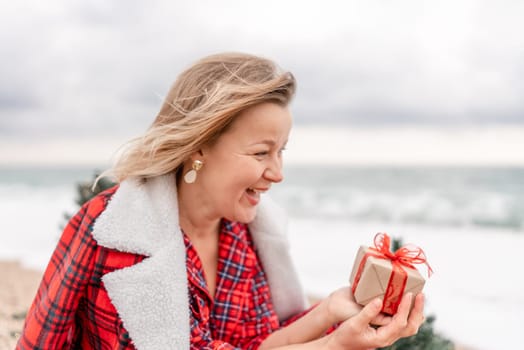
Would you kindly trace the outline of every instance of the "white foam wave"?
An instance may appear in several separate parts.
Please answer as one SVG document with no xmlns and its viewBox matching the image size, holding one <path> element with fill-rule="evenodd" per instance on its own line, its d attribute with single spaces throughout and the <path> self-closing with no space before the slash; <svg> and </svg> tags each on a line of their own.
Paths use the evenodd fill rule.
<svg viewBox="0 0 524 350">
<path fill-rule="evenodd" d="M 46 265 L 60 235 L 60 226 L 65 223 L 63 216 L 65 212 L 72 213 L 76 207 L 74 203 L 74 189 L 69 186 L 49 187 L 36 187 L 19 184 L 0 186 L 0 213 L 2 213 L 2 219 L 0 223 L 1 240 L 0 249 L 0 258 L 19 260 L 27 266 L 43 269 Z"/>
<path fill-rule="evenodd" d="M 428 189 L 406 193 L 390 191 L 374 192 L 348 188 L 327 189 L 295 187 L 290 187 L 277 192 L 278 199 L 294 216 L 301 217 L 331 218 L 348 219 L 359 222 L 377 221 L 391 223 L 418 224 L 433 226 L 449 226 L 472 227 L 480 226 L 499 227 L 520 231 L 524 230 L 524 212 L 520 210 L 524 203 L 518 202 L 516 198 L 500 193 L 486 191 L 466 194 L 454 193 Z"/>
</svg>

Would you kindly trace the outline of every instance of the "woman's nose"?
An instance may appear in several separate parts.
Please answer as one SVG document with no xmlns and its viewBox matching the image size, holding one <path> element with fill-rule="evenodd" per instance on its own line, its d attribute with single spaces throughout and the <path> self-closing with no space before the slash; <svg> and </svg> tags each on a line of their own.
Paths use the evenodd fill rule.
<svg viewBox="0 0 524 350">
<path fill-rule="evenodd" d="M 267 167 L 264 173 L 265 178 L 270 181 L 276 183 L 278 183 L 282 181 L 284 177 L 283 178 L 282 167 L 282 163 L 279 159 L 278 161 L 274 161 L 271 165 Z"/>
</svg>

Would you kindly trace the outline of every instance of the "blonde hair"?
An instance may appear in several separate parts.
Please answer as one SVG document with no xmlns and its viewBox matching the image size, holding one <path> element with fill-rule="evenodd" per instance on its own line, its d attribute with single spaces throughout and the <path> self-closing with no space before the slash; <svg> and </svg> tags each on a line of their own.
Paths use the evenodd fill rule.
<svg viewBox="0 0 524 350">
<path fill-rule="evenodd" d="M 124 148 L 112 169 L 105 172 L 100 177 L 110 175 L 119 182 L 129 178 L 146 179 L 181 169 L 184 162 L 204 145 L 214 142 L 227 128 L 239 113 L 250 107 L 263 102 L 273 102 L 286 106 L 293 97 L 296 86 L 295 79 L 291 73 L 283 71 L 271 60 L 251 55 L 239 53 L 223 53 L 206 57 L 198 61 L 180 74 L 170 89 L 155 120 L 143 136 L 130 141 Z"/>
</svg>

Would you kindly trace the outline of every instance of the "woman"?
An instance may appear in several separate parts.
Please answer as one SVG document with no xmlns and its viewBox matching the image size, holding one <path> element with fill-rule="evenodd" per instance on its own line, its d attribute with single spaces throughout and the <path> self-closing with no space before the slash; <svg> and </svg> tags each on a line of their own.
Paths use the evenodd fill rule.
<svg viewBox="0 0 524 350">
<path fill-rule="evenodd" d="M 423 301 L 421 295 L 416 297 L 413 310 L 409 313 L 412 296 L 405 296 L 395 317 L 381 316 L 379 299 L 363 308 L 355 304 L 348 287 L 341 288 L 309 310 L 288 252 L 283 214 L 263 195 L 274 184 L 282 181 L 282 152 L 286 144 L 292 123 L 288 105 L 295 91 L 295 82 L 291 73 L 281 72 L 270 60 L 243 54 L 219 54 L 202 59 L 182 73 L 172 87 L 156 119 L 144 136 L 131 142 L 111 172 L 120 184 L 85 204 L 64 230 L 27 317 L 23 332 L 17 345 L 18 349 L 54 349 L 71 348 L 94 349 L 224 349 L 240 348 L 365 349 L 387 345 L 402 337 L 415 334 L 423 320 Z M 383 325 L 377 329 L 372 323 Z"/>
</svg>

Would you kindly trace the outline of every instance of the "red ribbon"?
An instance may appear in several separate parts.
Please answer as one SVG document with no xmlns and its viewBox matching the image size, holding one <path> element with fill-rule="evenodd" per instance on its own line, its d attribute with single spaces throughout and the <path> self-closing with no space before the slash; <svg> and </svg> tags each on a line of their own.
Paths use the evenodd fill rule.
<svg viewBox="0 0 524 350">
<path fill-rule="evenodd" d="M 374 243 L 375 247 L 370 247 L 360 262 L 352 287 L 353 294 L 355 293 L 357 286 L 362 274 L 367 258 L 371 256 L 377 258 L 390 260 L 392 264 L 392 272 L 385 293 L 383 301 L 382 312 L 392 314 L 396 313 L 404 291 L 407 280 L 407 273 L 403 267 L 415 268 L 412 264 L 425 264 L 427 267 L 428 278 L 434 272 L 427 261 L 424 251 L 420 248 L 411 244 L 405 245 L 394 252 L 391 252 L 390 247 L 391 239 L 386 233 L 378 233 L 374 239 Z"/>
</svg>

